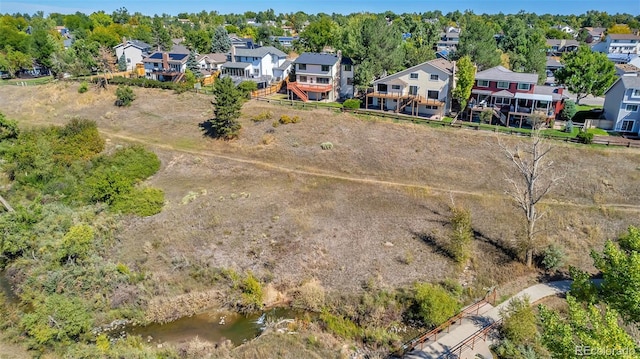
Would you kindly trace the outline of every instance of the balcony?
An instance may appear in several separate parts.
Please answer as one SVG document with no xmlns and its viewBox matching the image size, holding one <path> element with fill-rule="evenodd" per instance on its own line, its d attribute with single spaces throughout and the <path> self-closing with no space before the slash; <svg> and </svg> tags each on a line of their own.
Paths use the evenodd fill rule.
<svg viewBox="0 0 640 359">
<path fill-rule="evenodd" d="M 312 92 L 321 93 L 328 92 L 333 90 L 333 88 L 332 84 L 323 84 L 311 83 L 299 82 L 295 82 L 297 88 L 303 91 L 308 92 Z"/>
</svg>

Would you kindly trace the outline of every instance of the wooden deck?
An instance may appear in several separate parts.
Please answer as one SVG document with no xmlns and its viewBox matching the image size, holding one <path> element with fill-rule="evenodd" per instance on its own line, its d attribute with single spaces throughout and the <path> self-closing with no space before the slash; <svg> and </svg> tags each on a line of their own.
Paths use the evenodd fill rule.
<svg viewBox="0 0 640 359">
<path fill-rule="evenodd" d="M 372 92 L 366 94 L 366 97 L 397 100 L 407 100 L 414 101 L 418 104 L 423 105 L 428 105 L 441 107 L 445 105 L 445 103 L 436 99 L 426 98 L 420 95 L 415 95 L 396 93 Z"/>
</svg>

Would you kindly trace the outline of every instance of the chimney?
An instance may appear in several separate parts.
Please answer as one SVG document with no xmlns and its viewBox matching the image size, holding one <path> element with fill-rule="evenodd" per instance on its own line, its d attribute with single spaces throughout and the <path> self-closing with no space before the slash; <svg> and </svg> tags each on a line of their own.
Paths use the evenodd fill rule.
<svg viewBox="0 0 640 359">
<path fill-rule="evenodd" d="M 163 52 L 162 55 L 162 65 L 164 70 L 168 70 L 169 69 L 169 65 L 168 60 L 169 62 L 169 56 L 167 52 Z"/>
<path fill-rule="evenodd" d="M 232 45 L 231 48 L 231 62 L 236 62 L 235 55 L 236 57 L 236 50 L 235 45 Z"/>
</svg>

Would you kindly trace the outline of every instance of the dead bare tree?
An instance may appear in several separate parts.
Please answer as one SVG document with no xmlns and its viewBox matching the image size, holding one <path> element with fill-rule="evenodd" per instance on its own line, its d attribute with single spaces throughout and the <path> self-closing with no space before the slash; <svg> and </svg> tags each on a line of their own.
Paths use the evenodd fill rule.
<svg viewBox="0 0 640 359">
<path fill-rule="evenodd" d="M 536 206 L 562 178 L 553 172 L 554 162 L 547 156 L 553 148 L 541 135 L 540 130 L 532 130 L 530 141 L 521 141 L 513 147 L 509 147 L 499 140 L 499 145 L 505 155 L 513 163 L 515 170 L 510 174 L 505 174 L 505 177 L 512 187 L 505 192 L 516 202 L 517 207 L 521 209 L 526 218 L 526 237 L 523 242 L 523 247 L 525 254 L 525 262 L 528 267 L 532 266 L 535 247 L 535 240 L 539 231 L 536 226 L 538 220 L 544 216 L 546 212 L 538 210 Z"/>
</svg>

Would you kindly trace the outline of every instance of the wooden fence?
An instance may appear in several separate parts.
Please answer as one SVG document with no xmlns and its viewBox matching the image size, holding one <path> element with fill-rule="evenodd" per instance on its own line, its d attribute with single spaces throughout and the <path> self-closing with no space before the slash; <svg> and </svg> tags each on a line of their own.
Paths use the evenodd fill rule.
<svg viewBox="0 0 640 359">
<path fill-rule="evenodd" d="M 277 93 L 281 90 L 286 81 L 281 81 L 277 83 L 268 87 L 254 91 L 252 91 L 251 96 L 253 98 L 262 98 L 269 95 Z"/>
</svg>

